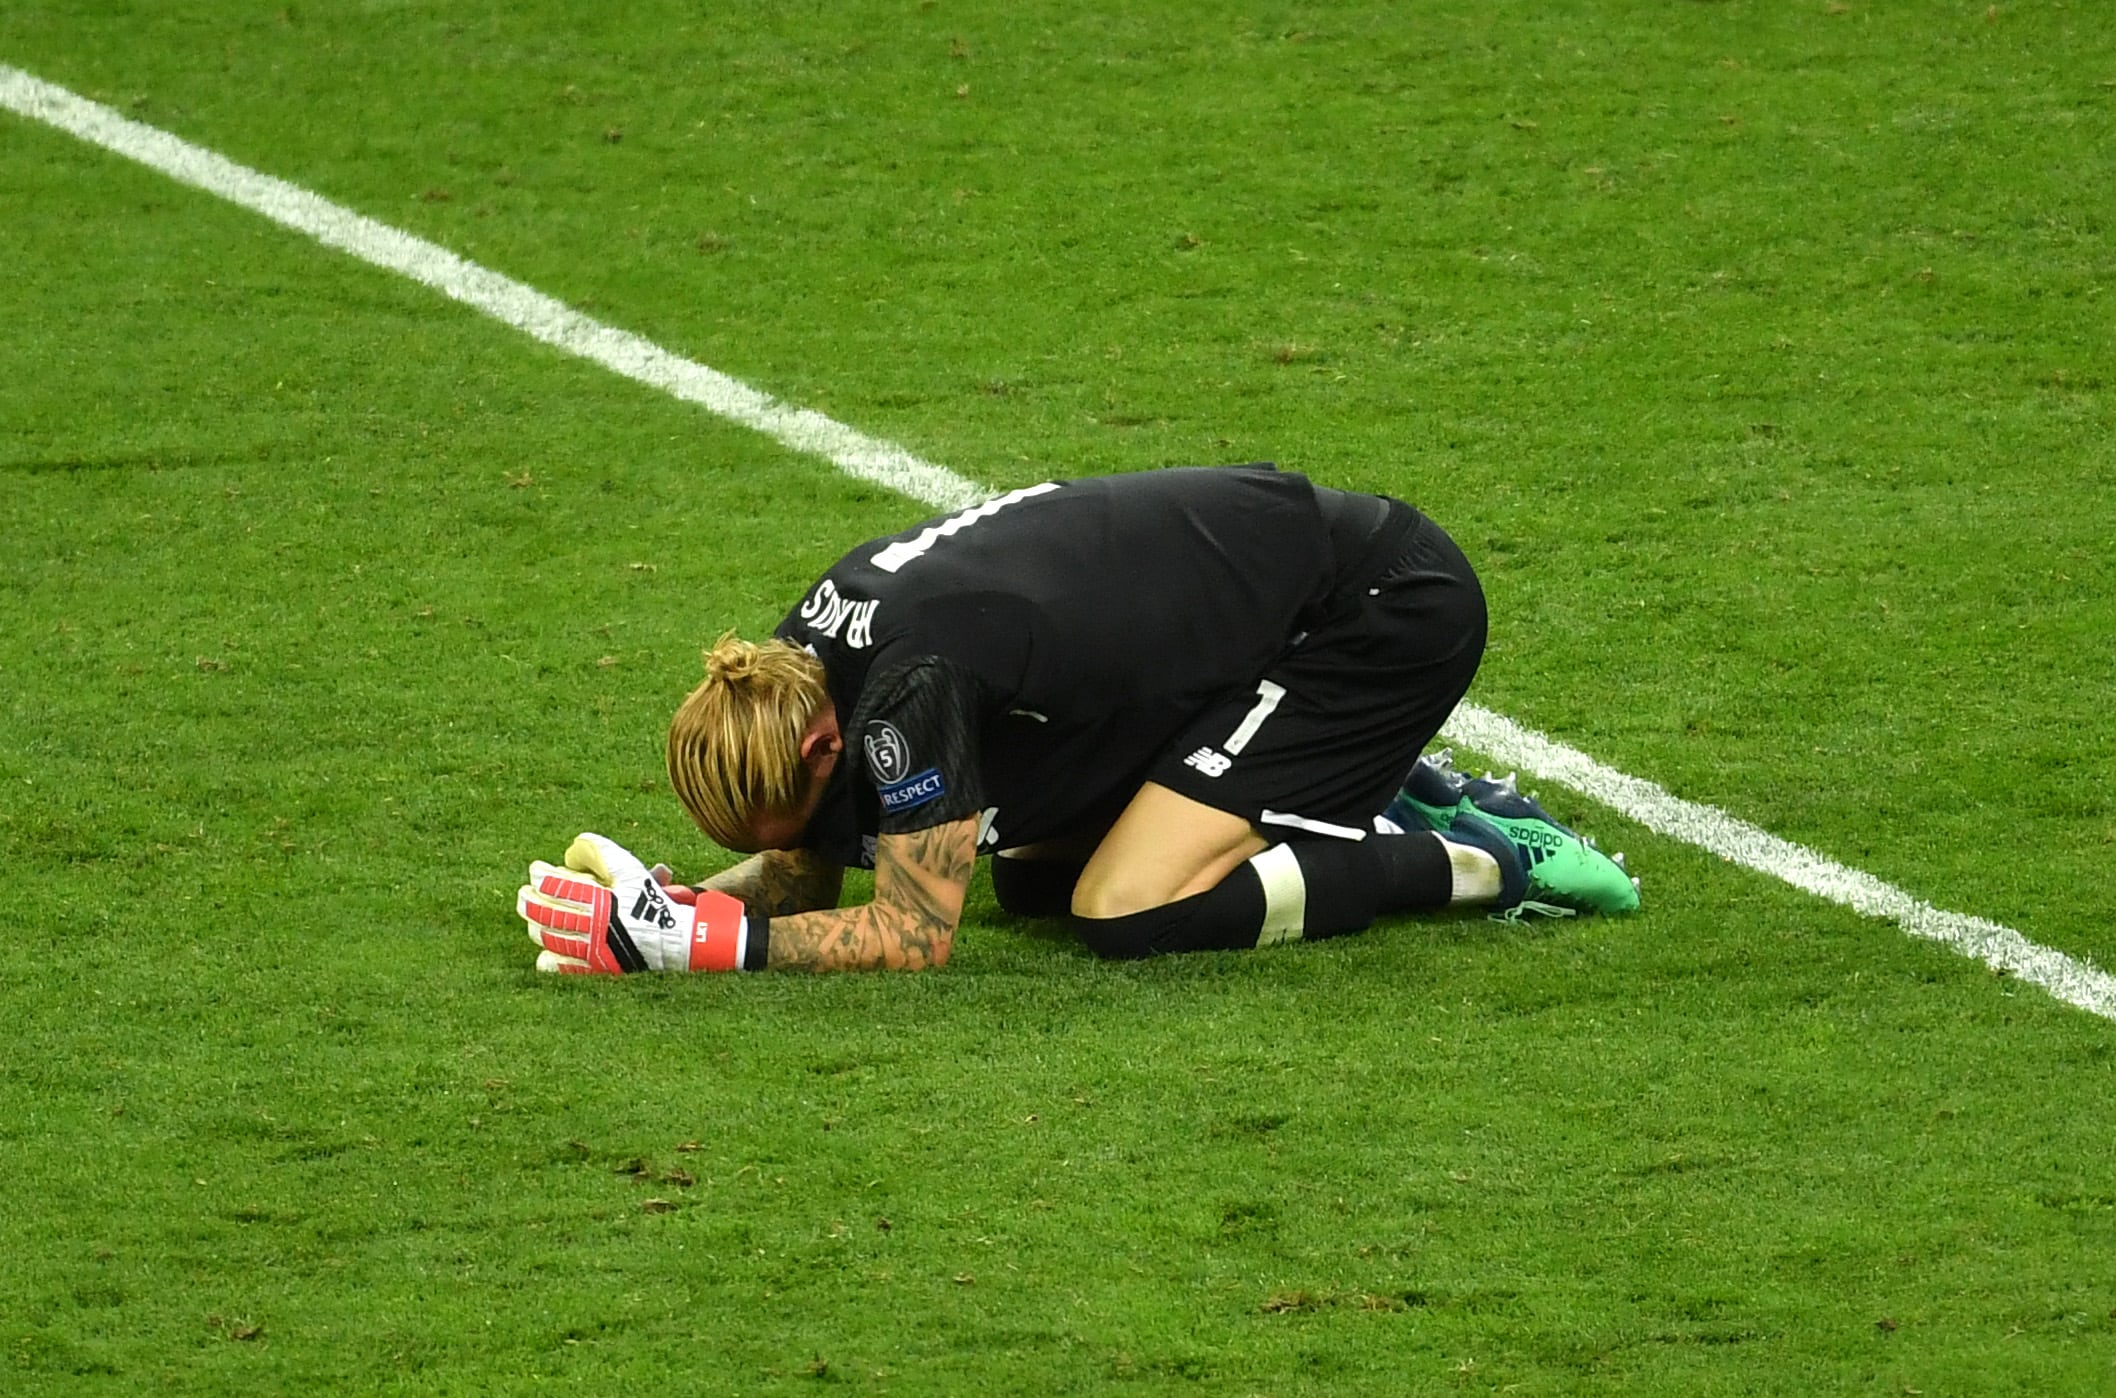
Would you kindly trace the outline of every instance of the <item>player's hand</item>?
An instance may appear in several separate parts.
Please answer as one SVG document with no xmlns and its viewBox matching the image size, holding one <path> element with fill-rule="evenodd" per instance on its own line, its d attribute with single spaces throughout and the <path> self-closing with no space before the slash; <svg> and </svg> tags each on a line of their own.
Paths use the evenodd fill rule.
<svg viewBox="0 0 2116 1398">
<path fill-rule="evenodd" d="M 629 851 L 600 835 L 584 832 L 568 848 L 562 867 L 536 861 L 518 894 L 517 909 L 541 949 L 537 969 L 550 972 L 620 974 L 644 971 L 741 970 L 751 938 L 750 922 L 740 901 L 728 894 L 700 889 L 691 903 L 678 902 L 660 879 Z"/>
</svg>

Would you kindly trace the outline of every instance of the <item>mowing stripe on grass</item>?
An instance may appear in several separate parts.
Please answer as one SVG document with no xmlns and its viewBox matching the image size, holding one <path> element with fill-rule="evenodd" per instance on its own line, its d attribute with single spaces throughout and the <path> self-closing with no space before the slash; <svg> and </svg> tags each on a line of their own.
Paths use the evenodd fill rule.
<svg viewBox="0 0 2116 1398">
<path fill-rule="evenodd" d="M 810 410 L 795 408 L 724 374 L 574 311 L 557 300 L 433 244 L 360 215 L 290 183 L 262 174 L 16 69 L 0 63 L 0 105 L 219 196 L 374 265 L 402 274 L 544 342 L 677 397 L 938 510 L 957 510 L 988 500 L 990 491 L 947 469 Z M 2105 1018 L 2116 1019 L 2116 978 L 1988 920 L 1940 910 L 1885 882 L 1782 839 L 1712 807 L 1684 801 L 1651 782 L 1629 776 L 1479 706 L 1464 704 L 1448 724 L 1448 737 L 1541 778 L 1572 787 L 1658 831 L 1870 916 L 1889 918 L 1914 935 L 1944 944 Z"/>
<path fill-rule="evenodd" d="M 379 267 L 402 274 L 551 345 L 769 436 L 794 451 L 822 457 L 851 475 L 947 510 L 981 502 L 989 492 L 960 476 L 813 411 L 792 407 L 731 377 L 579 313 L 544 293 L 464 259 L 437 245 L 353 212 L 300 187 L 256 171 L 14 68 L 0 64 L 0 105 L 158 170 Z"/>
</svg>

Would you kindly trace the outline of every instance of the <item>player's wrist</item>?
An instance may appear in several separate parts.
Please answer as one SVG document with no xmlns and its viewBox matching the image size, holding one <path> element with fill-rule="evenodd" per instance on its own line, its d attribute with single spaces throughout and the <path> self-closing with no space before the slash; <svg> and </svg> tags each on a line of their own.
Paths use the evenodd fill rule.
<svg viewBox="0 0 2116 1398">
<path fill-rule="evenodd" d="M 697 891 L 687 967 L 690 971 L 739 971 L 763 969 L 768 963 L 770 918 L 750 912 L 738 897 L 720 891 L 706 889 Z"/>
</svg>

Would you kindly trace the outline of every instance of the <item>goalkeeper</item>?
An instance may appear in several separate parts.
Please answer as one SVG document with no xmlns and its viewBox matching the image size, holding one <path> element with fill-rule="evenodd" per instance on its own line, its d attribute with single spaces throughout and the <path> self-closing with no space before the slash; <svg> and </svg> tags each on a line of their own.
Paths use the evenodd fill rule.
<svg viewBox="0 0 2116 1398">
<path fill-rule="evenodd" d="M 1469 687 L 1486 642 L 1485 601 L 1471 566 L 1440 527 L 1403 502 L 1332 489 L 1265 466 L 1175 469 L 1036 485 L 856 548 L 831 568 L 761 645 L 724 635 L 670 726 L 666 762 L 675 794 L 708 838 L 751 857 L 691 890 L 599 836 L 581 836 L 561 866 L 537 864 L 518 902 L 548 970 L 919 969 L 947 961 L 976 858 L 989 854 L 996 899 L 1012 913 L 1065 918 L 1105 958 L 1242 947 L 1357 932 L 1382 914 L 1475 905 L 1505 917 L 1629 911 L 1639 902 L 1634 879 L 1506 782 L 1466 781 L 1422 752 Z M 872 901 L 838 907 L 844 869 L 874 870 Z"/>
</svg>

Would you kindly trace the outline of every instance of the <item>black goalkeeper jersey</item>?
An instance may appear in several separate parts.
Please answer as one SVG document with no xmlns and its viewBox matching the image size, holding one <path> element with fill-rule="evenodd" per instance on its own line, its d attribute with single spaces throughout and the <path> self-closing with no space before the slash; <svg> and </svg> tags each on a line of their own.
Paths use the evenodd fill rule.
<svg viewBox="0 0 2116 1398">
<path fill-rule="evenodd" d="M 1244 690 L 1328 604 L 1347 578 L 1391 555 L 1420 517 L 1392 500 L 1329 490 L 1269 466 L 1186 468 L 1034 485 L 854 548 L 816 583 L 775 633 L 821 658 L 847 747 L 803 846 L 836 863 L 871 866 L 877 832 L 902 833 L 979 815 L 979 850 L 1013 847 L 1077 831 L 1118 813 L 1186 718 L 1229 690 Z"/>
</svg>

